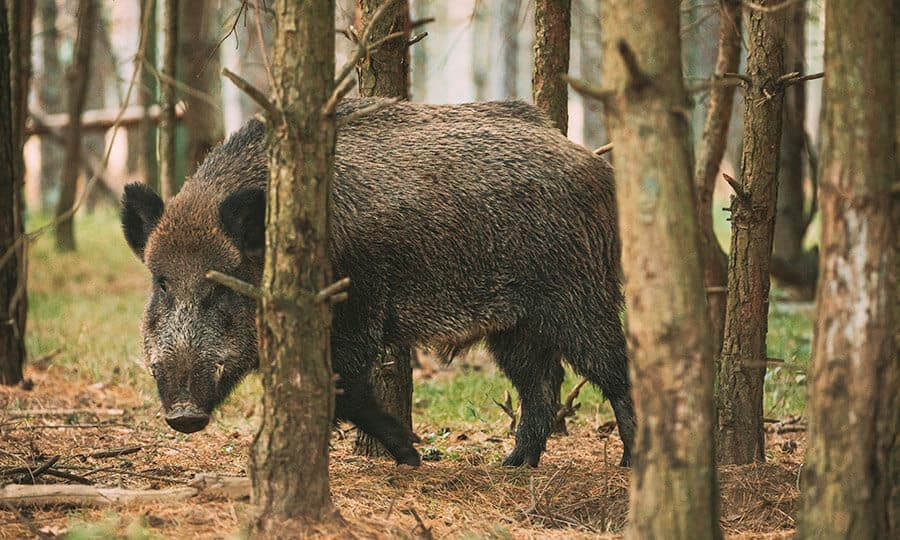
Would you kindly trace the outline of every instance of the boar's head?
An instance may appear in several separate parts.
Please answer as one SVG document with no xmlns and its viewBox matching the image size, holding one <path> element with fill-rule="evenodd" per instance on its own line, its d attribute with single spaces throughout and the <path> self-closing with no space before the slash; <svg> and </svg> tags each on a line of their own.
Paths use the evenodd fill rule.
<svg viewBox="0 0 900 540">
<path fill-rule="evenodd" d="M 166 205 L 151 189 L 139 184 L 126 186 L 122 204 L 122 224 L 127 243 L 152 274 L 152 288 L 142 321 L 143 354 L 156 381 L 167 423 L 173 428 L 184 433 L 199 431 L 207 425 L 210 415 L 245 375 L 258 366 L 256 323 L 256 302 L 205 278 L 207 270 L 215 270 L 252 283 L 260 283 L 263 262 L 265 199 L 264 190 L 248 188 L 226 196 L 200 189 L 185 189 Z"/>
</svg>

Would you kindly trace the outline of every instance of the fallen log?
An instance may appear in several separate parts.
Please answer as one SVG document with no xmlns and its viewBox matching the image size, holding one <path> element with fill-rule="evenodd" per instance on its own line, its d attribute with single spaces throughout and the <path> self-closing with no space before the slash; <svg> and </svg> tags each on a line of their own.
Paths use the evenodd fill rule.
<svg viewBox="0 0 900 540">
<path fill-rule="evenodd" d="M 249 499 L 252 487 L 250 478 L 246 477 L 230 476 L 224 476 L 216 474 L 210 474 L 202 473 L 196 475 L 187 485 L 198 490 L 199 494 L 212 499 L 236 500 Z"/>
<path fill-rule="evenodd" d="M 33 485 L 11 484 L 0 488 L 0 506 L 8 505 L 14 508 L 27 508 L 60 506 L 73 507 L 103 507 L 116 505 L 143 504 L 184 501 L 197 495 L 198 489 L 186 487 L 157 490 L 135 490 L 115 488 L 102 488 L 86 485 Z"/>
</svg>

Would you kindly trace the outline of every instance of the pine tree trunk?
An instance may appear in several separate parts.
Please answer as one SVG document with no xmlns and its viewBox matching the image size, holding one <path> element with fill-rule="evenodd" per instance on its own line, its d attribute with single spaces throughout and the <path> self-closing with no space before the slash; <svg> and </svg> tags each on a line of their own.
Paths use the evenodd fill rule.
<svg viewBox="0 0 900 540">
<path fill-rule="evenodd" d="M 682 81 L 678 4 L 651 1 L 611 0 L 603 3 L 606 82 L 618 93 L 605 104 L 605 116 L 617 156 L 616 185 L 622 238 L 629 351 L 631 374 L 638 425 L 630 507 L 631 523 L 627 538 L 705 539 L 722 537 L 718 524 L 718 502 L 713 455 L 713 356 L 709 337 L 693 197 L 687 114 L 675 112 L 687 110 L 689 100 Z"/>
<path fill-rule="evenodd" d="M 814 292 L 818 260 L 815 251 L 803 252 L 803 241 L 806 231 L 806 216 L 804 212 L 804 168 L 806 91 L 804 84 L 795 84 L 785 90 L 784 99 L 777 202 L 772 254 L 771 273 L 780 283 L 797 289 L 803 297 L 811 298 Z M 787 23 L 785 51 L 785 71 L 804 73 L 806 8 L 805 1 L 785 8 Z"/>
<path fill-rule="evenodd" d="M 78 23 L 77 35 L 73 53 L 73 58 L 66 72 L 67 86 L 67 105 L 69 121 L 66 131 L 65 147 L 65 158 L 60 195 L 56 210 L 57 219 L 61 219 L 56 228 L 56 246 L 59 251 L 71 251 L 75 249 L 74 225 L 73 216 L 63 217 L 70 212 L 75 203 L 77 192 L 77 183 L 80 171 L 82 140 L 81 118 L 85 105 L 93 52 L 94 32 L 98 17 L 98 9 L 97 0 L 79 0 L 77 15 Z"/>
<path fill-rule="evenodd" d="M 15 110 L 20 102 L 14 99 L 20 95 L 23 82 L 28 80 L 27 71 L 14 72 L 15 67 L 9 60 L 22 57 L 10 51 L 21 52 L 26 45 L 21 41 L 23 30 L 17 25 L 10 26 L 7 16 L 16 21 L 31 20 L 24 3 L 14 2 L 8 11 L 6 3 L 0 4 L 0 261 L 23 233 L 22 212 L 22 171 L 17 166 L 22 160 L 21 131 L 25 125 L 17 125 L 13 122 L 24 117 L 20 112 L 16 115 Z M 24 244 L 13 252 L 5 262 L 0 262 L 0 385 L 13 385 L 22 381 L 25 356 L 25 345 L 24 338 L 27 308 L 27 293 L 25 285 L 25 254 Z"/>
<path fill-rule="evenodd" d="M 386 14 L 379 25 L 372 30 L 370 38 L 374 41 L 395 32 L 406 32 L 406 37 L 389 41 L 378 50 L 360 61 L 357 66 L 360 97 L 394 97 L 407 100 L 409 88 L 409 49 L 407 45 L 409 33 L 409 6 L 407 1 L 395 2 L 392 14 Z M 412 432 L 412 396 L 413 388 L 411 358 L 411 350 L 389 348 L 383 352 L 382 358 L 375 362 L 370 376 L 375 396 L 386 412 L 399 420 Z M 358 430 L 354 448 L 356 453 L 369 456 L 389 456 L 387 450 L 375 439 Z M 384 4 L 384 0 L 357 0 L 357 28 L 364 29 L 380 6 Z"/>
<path fill-rule="evenodd" d="M 335 141 L 334 117 L 320 114 L 332 91 L 334 71 L 334 1 L 296 3 L 292 0 L 279 0 L 274 4 L 276 27 L 273 66 L 275 106 L 283 112 L 283 118 L 270 118 L 269 151 L 269 187 L 267 211 L 265 270 L 263 280 L 265 294 L 259 324 L 259 343 L 264 393 L 262 423 L 253 445 L 251 460 L 254 500 L 261 513 L 256 529 L 260 538 L 282 533 L 281 520 L 321 521 L 332 514 L 328 477 L 328 444 L 334 410 L 334 387 L 330 355 L 330 309 L 327 303 L 314 303 L 315 292 L 330 284 L 332 277 L 328 252 L 330 199 Z"/>
<path fill-rule="evenodd" d="M 38 7 L 40 26 L 41 55 L 43 67 L 38 83 L 38 98 L 41 111 L 46 114 L 59 113 L 63 112 L 63 104 L 62 95 L 64 84 L 63 72 L 59 56 L 59 32 L 56 26 L 57 18 L 56 0 L 40 0 Z M 48 210 L 56 198 L 59 187 L 59 180 L 62 170 L 63 153 L 57 145 L 45 137 L 41 139 L 41 174 L 40 181 L 41 207 Z"/>
<path fill-rule="evenodd" d="M 518 79 L 518 60 L 519 0 L 501 0 L 500 11 L 500 30 L 502 55 L 501 86 L 504 98 L 510 99 L 518 97 L 517 83 Z"/>
<path fill-rule="evenodd" d="M 413 45 L 412 52 L 410 75 L 411 79 L 411 91 L 410 100 L 415 100 L 419 102 L 426 102 L 428 99 L 427 83 L 428 59 L 426 41 Z M 418 20 L 422 20 L 428 17 L 428 0 L 411 0 L 411 18 Z M 478 20 L 473 20 L 473 28 L 477 28 Z"/>
<path fill-rule="evenodd" d="M 816 298 L 818 309 L 810 379 L 809 428 L 804 481 L 805 495 L 799 530 L 799 538 L 897 538 L 900 436 L 898 429 L 900 365 L 896 341 L 897 319 L 897 222 L 891 211 L 896 211 L 897 163 L 897 97 L 896 44 L 900 2 L 889 0 L 874 1 L 863 4 L 828 2 L 826 6 L 823 148 L 820 167 L 822 248 Z"/>
<path fill-rule="evenodd" d="M 532 85 L 534 104 L 548 114 L 554 124 L 563 134 L 567 134 L 568 124 L 568 85 L 562 76 L 568 74 L 569 66 L 571 15 L 571 0 L 536 0 L 534 15 L 535 37 L 533 52 L 534 62 Z"/>
<path fill-rule="evenodd" d="M 747 75 L 751 80 L 745 94 L 744 135 L 742 145 L 740 195 L 733 196 L 731 205 L 732 237 L 727 281 L 728 287 L 723 347 L 718 369 L 717 409 L 718 413 L 717 458 L 721 464 L 742 464 L 764 460 L 763 401 L 763 384 L 767 357 L 766 340 L 769 297 L 769 271 L 774 226 L 782 113 L 783 88 L 778 79 L 784 74 L 783 52 L 785 23 L 784 10 L 768 12 L 747 7 L 745 13 L 749 43 Z M 768 0 L 763 5 L 778 3 Z"/>
<path fill-rule="evenodd" d="M 213 0 L 193 0 L 180 3 L 178 49 L 180 81 L 206 95 L 209 99 L 202 99 L 192 93 L 184 93 L 185 109 L 184 121 L 187 131 L 187 172 L 191 175 L 209 151 L 224 138 L 224 131 L 221 78 L 220 80 L 221 65 L 217 35 L 219 31 L 217 2 Z"/>
<path fill-rule="evenodd" d="M 176 97 L 174 81 L 177 72 L 178 34 L 178 0 L 162 0 L 163 42 L 164 46 L 161 73 L 163 77 L 160 84 L 160 99 L 161 113 L 158 128 L 158 140 L 159 168 L 161 195 L 164 201 L 174 196 L 178 189 L 176 166 L 176 143 L 175 138 L 176 118 L 175 111 Z"/>
<path fill-rule="evenodd" d="M 159 174 L 157 156 L 157 132 L 156 123 L 150 120 L 146 112 L 149 107 L 157 103 L 158 85 L 151 68 L 156 68 L 157 44 L 156 0 L 138 0 L 140 4 L 140 10 L 142 39 L 146 39 L 143 59 L 136 59 L 143 62 L 140 72 L 140 87 L 138 91 L 138 101 L 145 111 L 145 115 L 139 127 L 139 143 L 140 147 L 139 168 L 146 184 L 159 191 Z M 146 31 L 146 38 L 142 36 Z"/>
<path fill-rule="evenodd" d="M 715 85 L 710 90 L 707 113 L 694 174 L 696 205 L 700 238 L 700 249 L 703 262 L 704 282 L 707 292 L 707 301 L 714 356 L 718 358 L 721 352 L 725 321 L 727 267 L 728 261 L 714 233 L 712 213 L 713 195 L 717 177 L 727 145 L 727 135 L 732 114 L 735 88 L 731 86 Z M 726 0 L 722 5 L 719 32 L 719 50 L 715 70 L 715 74 L 736 73 L 740 64 L 741 42 L 741 18 L 742 2 L 738 0 Z"/>
<path fill-rule="evenodd" d="M 485 44 L 490 42 L 491 24 L 491 15 L 488 4 L 482 2 L 476 2 L 473 8 L 471 25 L 472 47 L 472 77 L 475 101 L 484 101 L 488 99 L 490 87 L 490 57 L 484 53 Z M 414 65 L 418 58 L 414 57 Z"/>
</svg>

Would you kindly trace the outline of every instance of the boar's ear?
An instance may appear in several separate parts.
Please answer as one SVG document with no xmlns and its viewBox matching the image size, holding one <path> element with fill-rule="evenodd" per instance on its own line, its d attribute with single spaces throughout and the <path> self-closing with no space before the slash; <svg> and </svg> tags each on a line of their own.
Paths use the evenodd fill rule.
<svg viewBox="0 0 900 540">
<path fill-rule="evenodd" d="M 160 197 L 146 185 L 135 183 L 125 185 L 124 195 L 122 199 L 121 218 L 124 234 L 129 246 L 143 260 L 143 252 L 149 235 L 157 224 L 164 210 L 164 204 Z"/>
<path fill-rule="evenodd" d="M 265 229 L 266 197 L 265 190 L 258 188 L 243 188 L 227 197 L 219 206 L 219 217 L 222 228 L 226 234 L 246 256 L 257 256 L 263 252 L 265 244 Z"/>
</svg>

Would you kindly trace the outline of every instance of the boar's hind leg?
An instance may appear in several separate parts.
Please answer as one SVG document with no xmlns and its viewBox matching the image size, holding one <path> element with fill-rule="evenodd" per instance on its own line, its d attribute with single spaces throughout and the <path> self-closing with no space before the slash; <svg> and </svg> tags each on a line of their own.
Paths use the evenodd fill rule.
<svg viewBox="0 0 900 540">
<path fill-rule="evenodd" d="M 556 411 L 557 396 L 564 374 L 560 361 L 560 356 L 551 349 L 533 340 L 534 333 L 516 329 L 488 336 L 488 345 L 498 364 L 516 388 L 521 402 L 522 416 L 516 434 L 516 444 L 514 449 L 503 461 L 504 466 L 519 466 L 526 464 L 532 467 L 537 467 L 551 430 Z"/>
<path fill-rule="evenodd" d="M 352 421 L 359 429 L 381 442 L 387 450 L 395 459 L 398 464 L 417 466 L 421 463 L 420 456 L 412 444 L 417 438 L 400 421 L 383 411 L 375 399 L 370 386 L 366 381 L 342 387 L 343 393 L 337 395 L 335 401 L 337 418 Z"/>
<path fill-rule="evenodd" d="M 577 373 L 583 376 L 600 389 L 613 408 L 624 449 L 620 466 L 630 466 L 636 428 L 634 407 L 632 402 L 625 341 L 618 318 L 611 318 L 610 322 L 597 326 L 607 330 L 599 335 L 595 334 L 590 340 L 575 338 L 571 339 L 565 353 L 566 359 Z"/>
</svg>

